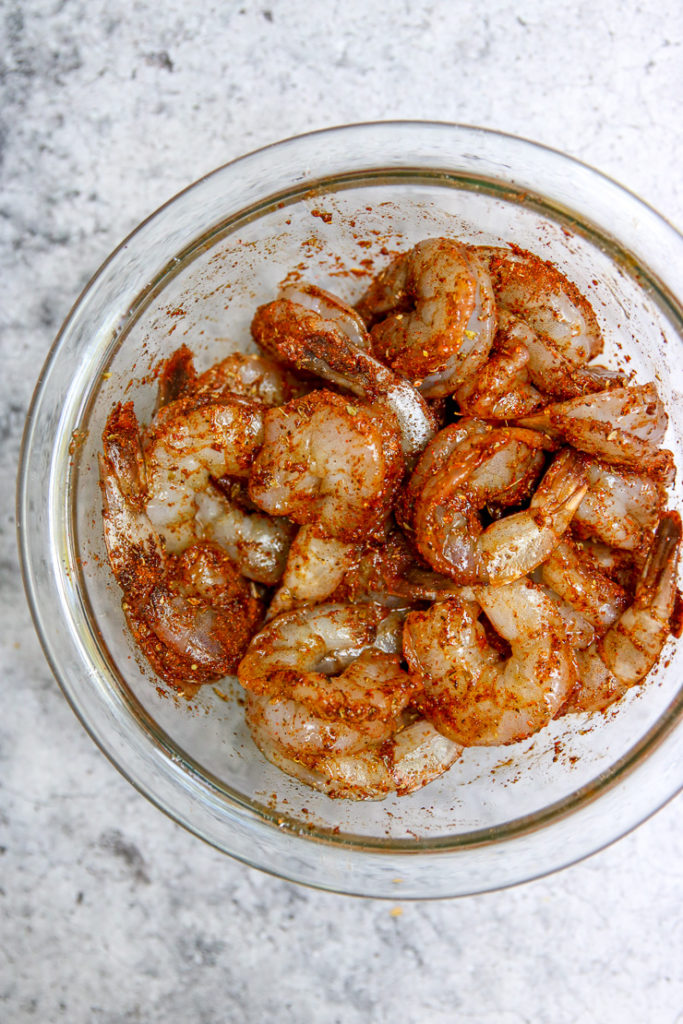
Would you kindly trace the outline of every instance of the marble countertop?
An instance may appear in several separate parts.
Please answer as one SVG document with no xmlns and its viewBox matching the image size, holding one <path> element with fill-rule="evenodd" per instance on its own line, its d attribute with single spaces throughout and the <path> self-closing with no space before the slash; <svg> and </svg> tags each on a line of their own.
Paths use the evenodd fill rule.
<svg viewBox="0 0 683 1024">
<path fill-rule="evenodd" d="M 475 1021 L 479 1024 L 626 1022 L 683 1023 L 683 832 L 680 797 L 615 846 L 555 876 L 506 891 L 456 901 L 396 904 L 316 893 L 267 876 L 225 858 L 173 824 L 134 791 L 96 749 L 68 707 L 40 652 L 24 601 L 16 556 L 12 494 L 23 421 L 40 365 L 65 314 L 92 272 L 130 229 L 177 190 L 244 151 L 300 131 L 352 121 L 401 117 L 461 121 L 513 132 L 564 150 L 613 175 L 682 227 L 683 8 L 674 0 L 607 0 L 594 4 L 399 2 L 269 0 L 197 5 L 189 1 L 7 0 L 1 7 L 3 76 L 0 112 L 3 373 L 0 377 L 0 626 L 5 710 L 0 721 L 0 1020 L 110 1024 L 170 1022 L 428 1022 Z"/>
</svg>

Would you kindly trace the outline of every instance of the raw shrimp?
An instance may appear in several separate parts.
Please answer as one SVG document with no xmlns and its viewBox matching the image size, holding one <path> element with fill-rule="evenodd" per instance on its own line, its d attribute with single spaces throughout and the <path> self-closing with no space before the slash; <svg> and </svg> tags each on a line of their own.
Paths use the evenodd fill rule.
<svg viewBox="0 0 683 1024">
<path fill-rule="evenodd" d="M 456 598 L 435 604 L 428 610 L 408 613 L 404 630 L 404 652 L 412 674 L 425 686 L 418 703 L 427 718 L 447 737 L 466 746 L 507 744 L 522 740 L 547 725 L 566 700 L 577 680 L 576 664 L 562 618 L 543 590 L 524 578 L 504 586 L 476 588 L 477 600 L 497 633 L 510 643 L 511 653 L 507 660 L 489 643 L 483 625 L 477 621 L 476 611 Z"/>
<path fill-rule="evenodd" d="M 359 313 L 337 296 L 314 285 L 301 282 L 284 286 L 279 293 L 280 299 L 294 303 L 306 308 L 320 317 L 324 330 L 342 332 L 355 347 L 367 351 L 371 349 L 370 339 L 363 320 Z"/>
<path fill-rule="evenodd" d="M 673 457 L 671 452 L 659 449 L 665 433 L 668 418 L 654 385 L 650 383 L 645 385 L 613 389 L 546 406 L 542 411 L 520 420 L 520 425 L 545 432 L 550 436 L 561 438 L 578 449 L 608 461 L 633 467 L 651 477 L 669 482 L 673 475 Z"/>
<path fill-rule="evenodd" d="M 462 414 L 490 419 L 516 419 L 529 414 L 538 409 L 543 403 L 543 397 L 529 381 L 528 365 L 529 361 L 529 350 L 514 338 L 512 332 L 498 330 L 489 359 L 481 369 L 466 380 L 454 393 Z"/>
<path fill-rule="evenodd" d="M 264 584 L 273 585 L 279 581 L 285 569 L 290 546 L 296 527 L 284 517 L 273 518 L 246 507 L 247 503 L 239 492 L 239 500 L 231 499 L 213 487 L 195 494 L 196 513 L 195 524 L 202 537 L 215 542 L 224 549 L 245 577 Z M 231 497 L 238 490 L 234 486 L 231 490 Z"/>
<path fill-rule="evenodd" d="M 677 512 L 667 512 L 661 518 L 635 592 L 634 600 L 602 638 L 578 655 L 580 684 L 563 709 L 563 713 L 601 710 L 620 698 L 629 688 L 643 680 L 659 658 L 663 647 L 672 630 L 670 624 L 676 596 L 676 582 L 681 540 L 681 519 Z"/>
<path fill-rule="evenodd" d="M 308 390 L 304 384 L 297 380 L 280 365 L 264 356 L 234 352 L 199 375 L 196 374 L 193 355 L 187 346 L 183 345 L 166 360 L 159 372 L 157 409 L 181 397 L 202 397 L 219 401 L 228 394 L 252 399 L 268 406 L 280 405 Z"/>
<path fill-rule="evenodd" d="M 290 548 L 283 577 L 269 607 L 268 614 L 269 619 L 282 612 L 301 604 L 314 604 L 326 600 L 336 589 L 345 575 L 357 560 L 361 547 L 359 543 L 347 543 L 324 534 L 317 525 L 305 525 L 300 528 Z"/>
<path fill-rule="evenodd" d="M 552 264 L 529 252 L 514 246 L 509 248 L 497 247 L 477 247 L 475 251 L 487 268 L 498 305 L 525 322 L 535 331 L 552 339 L 559 350 L 571 363 L 579 366 L 602 352 L 603 341 L 597 320 L 590 304 L 574 284 Z"/>
<path fill-rule="evenodd" d="M 525 575 L 546 559 L 561 538 L 585 492 L 585 484 L 580 459 L 568 449 L 557 456 L 533 496 L 529 508 L 498 520 L 484 530 L 478 513 L 489 500 L 517 502 L 540 473 L 543 463 L 542 453 L 532 432 L 511 428 L 492 428 L 477 421 L 464 421 L 441 432 L 423 455 L 408 488 L 408 502 L 413 501 L 412 520 L 416 545 L 421 554 L 434 569 L 451 577 L 459 584 L 508 582 Z"/>
<path fill-rule="evenodd" d="M 371 328 L 373 350 L 381 360 L 410 379 L 426 397 L 435 397 L 452 394 L 460 384 L 477 373 L 485 364 L 492 344 L 496 323 L 494 298 L 489 277 L 474 250 L 450 238 L 434 238 L 422 241 L 391 264 L 361 299 L 357 308 L 370 322 L 379 314 L 388 314 Z"/>
<path fill-rule="evenodd" d="M 527 354 L 526 372 L 531 383 L 544 394 L 560 399 L 568 399 L 626 384 L 626 378 L 622 372 L 610 370 L 600 365 L 578 364 L 567 356 L 560 347 L 549 335 L 533 330 L 531 326 L 502 307 L 498 313 L 499 325 L 499 336 L 508 343 L 523 347 Z"/>
<path fill-rule="evenodd" d="M 580 531 L 573 520 L 572 527 L 573 537 L 579 548 L 587 553 L 599 567 L 600 571 L 629 592 L 633 592 L 639 571 L 634 555 L 630 550 L 610 546 L 602 541 L 589 538 L 585 539 L 578 536 Z M 642 569 L 642 560 L 640 554 L 642 550 L 642 544 L 638 545 L 639 562 Z"/>
<path fill-rule="evenodd" d="M 371 542 L 360 554 L 352 567 L 348 569 L 337 588 L 331 595 L 331 600 L 343 602 L 373 602 L 389 607 L 408 608 L 420 602 L 441 600 L 449 596 L 458 596 L 462 590 L 448 577 L 435 572 L 425 565 L 413 550 L 400 530 L 393 528 L 385 540 Z"/>
<path fill-rule="evenodd" d="M 595 629 L 589 621 L 550 587 L 537 581 L 542 578 L 540 571 L 536 570 L 530 577 L 550 599 L 562 618 L 568 640 L 575 650 L 582 650 L 590 646 L 596 635 Z"/>
<path fill-rule="evenodd" d="M 602 635 L 619 617 L 629 602 L 627 591 L 602 571 L 598 563 L 587 551 L 565 537 L 540 567 L 541 580 L 546 584 L 589 623 L 598 636 Z"/>
<path fill-rule="evenodd" d="M 266 412 L 263 445 L 252 466 L 248 493 L 257 505 L 271 515 L 286 515 L 299 524 L 317 523 L 325 534 L 349 542 L 367 537 L 380 527 L 387 515 L 403 470 L 403 460 L 397 435 L 383 418 L 361 403 L 354 405 L 346 399 L 327 391 L 318 391 Z"/>
<path fill-rule="evenodd" d="M 292 700 L 303 704 L 318 717 L 342 721 L 363 732 L 368 740 L 384 737 L 387 723 L 396 721 L 406 708 L 417 686 L 400 667 L 402 621 L 398 614 L 377 606 L 324 604 L 285 612 L 269 622 L 253 639 L 239 666 L 238 675 L 241 684 L 251 692 L 278 700 Z"/>
<path fill-rule="evenodd" d="M 493 451 L 485 453 L 481 470 L 476 479 L 482 496 L 489 505 L 494 504 L 503 507 L 519 504 L 531 497 L 543 468 L 545 452 L 551 451 L 558 446 L 548 438 L 541 439 L 531 431 L 519 428 L 492 424 L 476 417 L 464 417 L 442 429 L 425 450 L 407 485 L 407 504 L 414 502 L 437 474 L 443 471 L 453 456 L 478 447 L 485 449 L 490 441 Z"/>
<path fill-rule="evenodd" d="M 406 795 L 424 786 L 448 770 L 461 754 L 463 748 L 438 732 L 432 724 L 423 719 L 400 721 L 383 741 L 354 746 L 354 730 L 341 731 L 315 718 L 293 702 L 273 702 L 250 694 L 247 703 L 247 718 L 254 741 L 267 759 L 284 772 L 333 798 L 381 800 L 391 793 Z M 327 741 L 327 748 L 313 753 L 310 747 L 322 747 Z"/>
<path fill-rule="evenodd" d="M 170 684 L 189 693 L 199 684 L 234 672 L 253 632 L 261 620 L 264 608 L 223 550 L 208 542 L 194 543 L 179 556 L 168 555 L 144 508 L 144 464 L 140 450 L 138 426 L 131 403 L 112 410 L 103 437 L 105 455 L 100 456 L 100 475 L 104 506 L 103 515 L 105 540 L 112 570 L 124 594 L 122 606 L 135 641 L 156 672 Z"/>
<path fill-rule="evenodd" d="M 572 529 L 580 537 L 596 537 L 611 547 L 635 552 L 651 539 L 664 507 L 666 492 L 662 483 L 647 476 L 599 461 L 586 458 L 584 462 L 588 489 L 572 521 Z"/>
<path fill-rule="evenodd" d="M 207 488 L 211 477 L 220 478 L 226 474 L 240 478 L 247 478 L 253 460 L 263 440 L 264 407 L 246 399 L 226 394 L 219 400 L 197 397 L 181 398 L 161 408 L 144 434 L 144 457 L 147 474 L 146 511 L 155 528 L 163 538 L 170 551 L 179 551 L 195 538 L 196 496 Z"/>
<path fill-rule="evenodd" d="M 363 399 L 396 423 L 404 456 L 408 465 L 412 465 L 434 433 L 434 419 L 424 399 L 410 383 L 386 367 L 361 347 L 352 343 L 343 329 L 299 302 L 281 298 L 258 309 L 252 324 L 252 334 L 258 344 L 288 366 L 317 375 Z"/>
</svg>

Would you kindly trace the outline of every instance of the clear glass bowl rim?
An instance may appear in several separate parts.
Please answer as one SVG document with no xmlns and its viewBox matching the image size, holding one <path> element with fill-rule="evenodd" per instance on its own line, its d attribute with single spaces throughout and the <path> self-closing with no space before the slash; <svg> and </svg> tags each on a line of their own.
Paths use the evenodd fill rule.
<svg viewBox="0 0 683 1024">
<path fill-rule="evenodd" d="M 429 137 L 448 144 L 451 173 L 462 171 L 462 164 L 483 149 L 499 180 L 514 181 L 515 157 L 537 169 L 537 163 L 593 183 L 608 199 L 637 211 L 655 237 L 665 235 L 683 259 L 683 238 L 661 215 L 607 176 L 557 151 L 523 139 L 482 128 L 438 122 L 387 121 L 330 128 L 283 140 L 231 161 L 184 189 L 147 218 L 116 248 L 87 284 L 58 333 L 39 377 L 27 419 L 20 460 L 17 496 L 17 523 L 23 578 L 36 629 L 52 671 L 82 724 L 112 763 L 139 791 L 180 824 L 224 852 L 275 875 L 333 891 L 400 899 L 460 895 L 504 887 L 556 870 L 598 850 L 635 827 L 677 793 L 683 785 L 683 760 L 671 757 L 681 725 L 683 693 L 657 725 L 599 785 L 526 819 L 447 842 L 377 845 L 336 841 L 333 836 L 282 829 L 237 801 L 230 804 L 164 750 L 149 748 L 150 736 L 130 736 L 125 723 L 112 721 L 112 708 L 103 706 L 95 721 L 82 696 L 92 681 L 87 671 L 77 680 L 69 677 L 58 647 L 51 640 L 46 608 L 64 607 L 54 583 L 40 578 L 39 564 L 49 553 L 33 549 L 30 477 L 35 470 L 35 449 L 53 370 L 91 291 L 115 268 L 117 258 L 140 242 L 145 231 L 220 177 L 267 169 L 272 159 L 289 159 L 293 173 L 307 147 L 319 154 L 327 139 L 344 138 L 353 151 L 363 154 L 371 134 L 373 146 L 383 145 L 394 154 L 389 168 L 418 166 Z M 662 294 L 674 295 L 674 284 L 667 286 L 667 266 L 656 264 L 656 255 L 645 264 L 656 280 L 663 283 Z M 597 830 L 590 809 L 598 798 L 614 812 Z M 310 188 L 333 177 L 329 172 L 300 178 Z M 637 253 L 636 236 L 620 245 L 623 251 Z M 560 210 L 567 211 L 566 202 L 543 193 Z M 507 158 L 510 178 L 500 178 L 500 164 Z M 592 226 L 590 217 L 578 213 L 576 222 Z M 582 818 L 592 824 L 582 836 Z M 373 160 L 364 169 L 377 168 Z M 273 193 L 264 186 L 263 197 Z M 608 238 L 603 226 L 597 232 Z"/>
</svg>

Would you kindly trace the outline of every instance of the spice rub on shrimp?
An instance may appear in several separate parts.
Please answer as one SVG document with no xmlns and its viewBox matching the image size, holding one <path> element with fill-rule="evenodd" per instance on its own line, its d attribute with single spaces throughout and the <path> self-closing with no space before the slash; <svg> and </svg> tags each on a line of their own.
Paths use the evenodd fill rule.
<svg viewBox="0 0 683 1024">
<path fill-rule="evenodd" d="M 228 554 L 243 576 L 260 583 L 270 585 L 276 584 L 284 573 L 292 540 L 296 531 L 295 525 L 285 517 L 271 517 L 260 512 L 250 501 L 245 487 L 237 481 L 223 479 L 195 496 L 196 512 L 194 521 L 198 534 L 203 538 L 215 542 Z"/>
<path fill-rule="evenodd" d="M 433 605 L 427 610 L 408 613 L 404 631 L 404 651 L 412 675 L 425 687 L 418 703 L 424 714 L 445 736 L 464 745 L 504 745 L 524 739 L 548 724 L 567 699 L 577 680 L 576 660 L 562 618 L 542 589 L 524 578 L 503 586 L 475 588 L 476 599 L 496 632 L 510 644 L 511 655 L 506 658 L 490 643 L 475 606 L 454 598 Z"/>
<path fill-rule="evenodd" d="M 371 327 L 372 349 L 382 361 L 410 379 L 427 398 L 452 394 L 461 383 L 475 375 L 485 364 L 492 344 L 496 323 L 494 298 L 489 276 L 474 250 L 450 238 L 434 238 L 420 242 L 406 254 L 400 256 L 379 276 L 356 306 Z"/>
<path fill-rule="evenodd" d="M 396 423 L 404 456 L 408 465 L 412 465 L 434 433 L 435 420 L 427 404 L 420 394 L 407 380 L 386 367 L 361 346 L 350 341 L 346 319 L 343 326 L 310 308 L 310 287 L 304 289 L 298 302 L 291 297 L 297 294 L 291 287 L 286 292 L 287 298 L 281 297 L 257 310 L 252 323 L 252 334 L 256 343 L 287 366 L 316 375 L 364 400 Z"/>
<path fill-rule="evenodd" d="M 330 391 L 317 391 L 266 413 L 263 445 L 253 464 L 249 484 L 249 494 L 256 505 L 271 515 L 286 516 L 303 527 L 290 550 L 280 588 L 273 601 L 271 616 L 306 599 L 322 601 L 332 592 L 354 560 L 358 543 L 382 530 L 405 468 L 398 435 L 385 416 L 360 402 L 354 404 Z"/>
<path fill-rule="evenodd" d="M 187 345 L 182 345 L 165 360 L 158 372 L 158 386 L 157 409 L 181 397 L 201 397 L 219 400 L 228 394 L 255 400 L 267 406 L 277 406 L 305 392 L 307 387 L 276 362 L 261 355 L 234 352 L 198 375 L 194 365 L 194 357 Z"/>
<path fill-rule="evenodd" d="M 248 718 L 253 738 L 266 757 L 286 772 L 331 795 L 359 799 L 381 799 L 391 792 L 408 793 L 432 780 L 448 768 L 460 754 L 461 747 L 440 737 L 434 728 L 408 709 L 417 685 L 400 666 L 401 620 L 397 613 L 372 605 L 349 606 L 330 604 L 283 613 L 269 623 L 254 639 L 239 668 L 239 679 L 249 692 Z"/>
<path fill-rule="evenodd" d="M 252 462 L 263 441 L 264 407 L 247 399 L 227 394 L 219 400 L 201 397 L 180 398 L 161 407 L 143 436 L 144 461 L 146 468 L 146 512 L 169 549 L 178 552 L 196 537 L 195 517 L 197 512 L 196 496 L 208 488 L 211 479 L 227 475 L 244 479 L 248 477 Z"/>
<path fill-rule="evenodd" d="M 352 725 L 369 739 L 383 738 L 388 724 L 393 724 L 407 707 L 417 686 L 400 666 L 402 620 L 397 614 L 379 606 L 322 604 L 286 612 L 271 620 L 253 639 L 238 669 L 238 678 L 246 690 L 275 699 L 290 699 L 304 704 L 319 716 Z"/>
<path fill-rule="evenodd" d="M 145 464 L 140 444 L 138 424 L 131 403 L 116 406 L 108 418 L 103 437 L 104 454 L 100 456 L 100 477 L 103 500 L 104 535 L 112 571 L 123 592 L 122 607 L 135 641 L 157 674 L 170 685 L 189 694 L 200 684 L 234 672 L 252 634 L 264 616 L 262 603 L 225 553 L 213 543 L 201 541 L 189 545 L 180 555 L 169 554 L 145 511 Z"/>
<path fill-rule="evenodd" d="M 498 306 L 524 322 L 534 331 L 552 341 L 561 355 L 576 366 L 582 365 L 600 353 L 604 344 L 596 316 L 590 304 L 575 285 L 554 265 L 527 251 L 515 246 L 509 248 L 478 246 L 475 251 L 487 269 Z"/>
<path fill-rule="evenodd" d="M 130 403 L 114 407 L 106 426 L 100 463 L 105 542 L 130 632 L 155 671 L 172 686 L 190 695 L 200 684 L 235 671 L 246 692 L 246 718 L 255 743 L 272 764 L 330 797 L 377 799 L 411 792 L 447 771 L 466 747 L 523 741 L 563 713 L 601 710 L 645 678 L 680 625 L 682 603 L 675 589 L 682 530 L 678 513 L 665 511 L 674 471 L 672 454 L 662 449 L 668 416 L 654 386 L 594 364 L 603 346 L 598 320 L 588 300 L 560 269 L 519 247 L 472 246 L 444 237 L 424 239 L 381 271 L 356 306 L 310 283 L 287 284 L 252 317 L 251 332 L 260 355 L 231 354 L 199 373 L 189 347 L 178 348 L 157 368 L 158 394 L 153 421 L 142 431 Z"/>
<path fill-rule="evenodd" d="M 573 533 L 582 538 L 596 538 L 612 548 L 637 552 L 650 542 L 663 511 L 666 499 L 666 490 L 661 481 L 622 466 L 615 466 L 605 461 L 586 458 L 584 464 L 588 488 L 575 514 L 572 524 Z"/>
<path fill-rule="evenodd" d="M 494 428 L 479 421 L 464 421 L 443 429 L 421 458 L 407 489 L 408 516 L 419 552 L 436 571 L 445 574 L 460 584 L 508 582 L 530 573 L 558 544 L 587 488 L 580 459 L 567 448 L 556 457 L 537 489 L 533 489 L 544 464 L 543 449 L 534 433 L 516 428 Z M 533 491 L 529 507 L 493 522 L 484 530 L 479 513 L 489 501 L 503 507 L 509 502 L 514 504 Z"/>
<path fill-rule="evenodd" d="M 671 623 L 676 597 L 676 583 L 681 543 L 681 519 L 677 512 L 667 512 L 661 518 L 636 588 L 633 601 L 605 634 L 585 651 L 579 651 L 577 656 L 580 684 L 567 702 L 562 713 L 602 710 L 617 700 L 631 687 L 641 681 L 655 665 L 669 636 L 675 633 Z"/>
<path fill-rule="evenodd" d="M 635 469 L 663 482 L 671 482 L 674 470 L 672 453 L 659 447 L 663 441 L 668 419 L 666 412 L 653 383 L 643 385 L 618 388 L 548 405 L 541 411 L 520 420 L 520 425 L 542 431 L 600 459 Z"/>
<path fill-rule="evenodd" d="M 254 742 L 268 760 L 287 774 L 330 797 L 360 800 L 381 800 L 394 793 L 400 796 L 407 795 L 430 783 L 449 769 L 461 755 L 462 747 L 443 735 L 427 720 L 408 715 L 384 741 L 364 744 L 349 751 L 337 733 L 331 745 L 315 756 L 310 756 L 308 739 L 319 731 L 320 723 L 305 709 L 290 702 L 274 703 L 250 694 L 247 703 L 247 719 Z"/>
</svg>

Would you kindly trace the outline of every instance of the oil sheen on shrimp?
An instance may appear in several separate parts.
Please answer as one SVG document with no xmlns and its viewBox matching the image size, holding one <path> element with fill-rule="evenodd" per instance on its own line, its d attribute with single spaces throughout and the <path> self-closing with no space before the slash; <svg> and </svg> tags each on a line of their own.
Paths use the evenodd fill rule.
<svg viewBox="0 0 683 1024">
<path fill-rule="evenodd" d="M 577 680 L 576 661 L 562 618 L 543 590 L 524 578 L 504 586 L 475 588 L 477 600 L 496 632 L 510 644 L 511 654 L 507 659 L 492 647 L 473 607 L 455 598 L 432 605 L 428 610 L 408 613 L 404 630 L 404 650 L 411 672 L 425 687 L 419 705 L 428 719 L 447 737 L 464 745 L 502 745 L 522 740 L 547 725 L 566 700 Z"/>
<path fill-rule="evenodd" d="M 663 647 L 671 633 L 671 619 L 676 598 L 676 584 L 681 542 L 681 519 L 677 512 L 666 512 L 660 521 L 631 603 L 607 632 L 587 650 L 578 653 L 579 686 L 571 696 L 562 713 L 601 710 L 620 698 L 629 688 L 642 681 L 660 657 Z"/>
<path fill-rule="evenodd" d="M 407 253 L 397 258 L 361 298 L 357 308 L 371 323 L 379 314 L 384 316 L 371 329 L 373 350 L 382 361 L 410 379 L 427 398 L 452 394 L 461 383 L 476 374 L 484 366 L 492 344 L 496 323 L 494 298 L 488 275 L 473 249 L 449 237 L 423 240 Z"/>
</svg>

